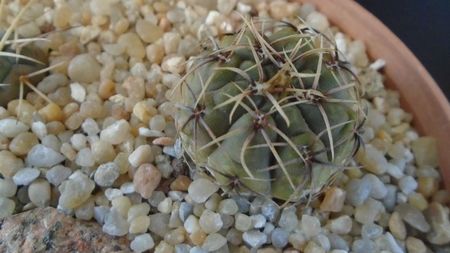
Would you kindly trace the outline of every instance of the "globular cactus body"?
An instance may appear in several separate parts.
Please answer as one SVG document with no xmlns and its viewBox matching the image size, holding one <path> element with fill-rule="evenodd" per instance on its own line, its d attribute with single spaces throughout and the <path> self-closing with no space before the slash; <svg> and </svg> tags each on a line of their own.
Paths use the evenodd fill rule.
<svg viewBox="0 0 450 253">
<path fill-rule="evenodd" d="M 20 77 L 30 74 L 44 68 L 47 62 L 47 54 L 44 50 L 33 43 L 16 43 L 17 48 L 10 45 L 5 45 L 1 51 L 0 56 L 0 85 L 0 106 L 6 106 L 8 102 L 19 97 L 20 91 Z M 41 74 L 32 77 L 29 81 L 36 84 L 44 76 Z M 2 37 L 2 33 L 0 33 L 0 38 Z M 25 88 L 24 92 L 26 92 Z"/>
<path fill-rule="evenodd" d="M 344 63 L 339 59 L 335 48 L 326 37 L 310 28 L 294 26 L 290 24 L 247 21 L 238 33 L 224 36 L 219 43 L 215 43 L 205 56 L 196 60 L 173 93 L 179 108 L 176 122 L 184 150 L 192 159 L 198 168 L 206 171 L 226 190 L 234 190 L 240 193 L 254 193 L 289 202 L 299 201 L 320 191 L 334 175 L 346 166 L 358 145 L 357 130 L 362 118 L 361 105 L 357 83 Z M 274 27 L 270 33 L 264 31 L 264 27 Z"/>
</svg>

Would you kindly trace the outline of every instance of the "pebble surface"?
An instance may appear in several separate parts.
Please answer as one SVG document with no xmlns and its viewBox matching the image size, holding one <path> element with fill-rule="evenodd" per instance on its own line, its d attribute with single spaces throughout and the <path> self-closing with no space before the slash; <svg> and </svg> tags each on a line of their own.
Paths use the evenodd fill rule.
<svg viewBox="0 0 450 253">
<path fill-rule="evenodd" d="M 431 249 L 444 253 L 450 240 L 450 224 L 447 205 L 449 201 L 441 187 L 435 139 L 420 136 L 410 124 L 412 116 L 400 107 L 398 93 L 384 88 L 382 75 L 378 72 L 385 64 L 383 60 L 370 62 L 362 42 L 353 40 L 330 25 L 326 17 L 309 4 L 302 5 L 284 0 L 266 1 L 211 0 L 157 1 L 153 3 L 95 0 L 77 5 L 33 1 L 30 13 L 25 12 L 24 18 L 37 22 L 18 27 L 19 35 L 38 35 L 41 28 L 53 26 L 59 30 L 71 30 L 63 36 L 57 32 L 49 32 L 47 46 L 51 49 L 50 64 L 62 63 L 35 86 L 50 99 L 50 104 L 31 91 L 22 102 L 19 113 L 19 99 L 13 100 L 0 111 L 0 218 L 37 207 L 53 206 L 81 220 L 97 220 L 106 234 L 129 237 L 131 243 L 127 249 L 136 252 L 237 252 L 332 253 L 356 252 L 426 253 Z M 240 20 L 239 13 L 289 20 L 299 25 L 298 15 L 311 26 L 333 37 L 342 57 L 353 64 L 353 70 L 364 87 L 368 113 L 367 122 L 361 134 L 366 146 L 358 152 L 350 168 L 337 176 L 335 184 L 323 190 L 323 194 L 307 205 L 280 207 L 272 201 L 257 197 L 227 195 L 212 181 L 203 175 L 190 175 L 183 165 L 173 117 L 177 106 L 166 98 L 190 65 L 192 57 L 200 52 L 201 41 L 205 41 L 206 35 L 218 36 L 237 30 Z M 14 1 L 5 5 L 5 20 L 10 21 L 22 6 Z"/>
</svg>

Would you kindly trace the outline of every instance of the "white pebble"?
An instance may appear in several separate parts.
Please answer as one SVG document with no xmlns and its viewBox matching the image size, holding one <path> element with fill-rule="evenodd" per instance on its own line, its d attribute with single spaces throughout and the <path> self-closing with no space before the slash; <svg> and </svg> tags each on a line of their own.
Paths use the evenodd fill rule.
<svg viewBox="0 0 450 253">
<path fill-rule="evenodd" d="M 99 127 L 96 121 L 91 118 L 86 118 L 82 124 L 82 128 L 85 133 L 89 136 L 93 136 L 98 134 L 100 131 Z"/>
<path fill-rule="evenodd" d="M 124 142 L 127 138 L 129 136 L 130 126 L 128 122 L 126 120 L 122 119 L 122 120 L 117 121 L 101 131 L 100 135 L 100 139 L 104 141 L 108 142 L 114 145 L 120 144 Z"/>
<path fill-rule="evenodd" d="M 122 236 L 127 234 L 129 229 L 129 225 L 127 222 L 120 213 L 119 211 L 114 208 L 111 208 L 110 212 L 106 215 L 103 227 L 102 228 L 103 232 L 104 232 L 110 235 L 117 236 Z"/>
<path fill-rule="evenodd" d="M 170 198 L 165 198 L 164 200 L 159 203 L 157 208 L 159 212 L 164 213 L 170 213 L 172 208 L 172 199 Z"/>
<path fill-rule="evenodd" d="M 100 165 L 95 172 L 94 177 L 94 181 L 100 186 L 104 187 L 108 187 L 112 185 L 119 176 L 119 168 L 116 163 L 112 162 L 111 162 Z"/>
<path fill-rule="evenodd" d="M 153 239 L 150 234 L 146 233 L 147 234 L 142 234 L 135 237 L 132 242 L 131 241 L 130 247 L 134 252 L 138 252 L 138 253 L 146 251 L 152 249 L 155 245 Z"/>
<path fill-rule="evenodd" d="M 194 201 L 198 203 L 203 203 L 214 193 L 219 189 L 219 187 L 211 181 L 204 178 L 200 178 L 195 180 L 189 185 L 188 191 L 189 195 L 192 199 Z"/>
<path fill-rule="evenodd" d="M 70 84 L 71 96 L 74 100 L 80 103 L 84 102 L 86 95 L 86 89 L 80 83 L 76 82 Z"/>
<path fill-rule="evenodd" d="M 204 211 L 200 217 L 199 222 L 200 227 L 201 227 L 204 232 L 209 234 L 218 232 L 222 227 L 223 226 L 223 222 L 220 215 L 221 214 L 215 213 L 207 209 Z"/>
<path fill-rule="evenodd" d="M 187 233 L 191 234 L 199 230 L 200 228 L 200 226 L 198 218 L 193 215 L 189 215 L 187 219 L 186 219 L 184 223 L 184 227 Z"/>
<path fill-rule="evenodd" d="M 55 186 L 57 186 L 60 184 L 72 174 L 72 170 L 70 168 L 60 165 L 58 165 L 51 168 L 51 169 L 47 171 L 45 175 L 47 180 L 52 184 Z"/>
<path fill-rule="evenodd" d="M 95 162 L 95 158 L 90 148 L 83 148 L 77 153 L 76 157 L 75 162 L 78 166 L 85 167 L 89 167 L 94 166 Z"/>
<path fill-rule="evenodd" d="M 218 250 L 222 247 L 227 243 L 227 239 L 220 234 L 216 233 L 214 233 L 207 236 L 202 246 L 202 248 L 208 251 L 208 252 L 212 252 Z"/>
<path fill-rule="evenodd" d="M 1 119 L 0 122 L 0 135 L 2 135 L 9 138 L 13 138 L 20 134 L 20 133 L 28 131 L 29 127 L 23 123 L 15 119 L 12 119 L 9 118 L 5 119 Z"/>
<path fill-rule="evenodd" d="M 55 165 L 60 163 L 65 160 L 64 156 L 58 152 L 41 144 L 38 144 L 33 147 L 29 152 L 26 159 L 27 164 L 31 166 L 40 167 L 51 167 Z"/>
<path fill-rule="evenodd" d="M 15 184 L 19 186 L 22 185 L 28 185 L 37 178 L 39 177 L 40 173 L 40 172 L 38 169 L 34 168 L 25 168 L 20 170 L 13 176 L 13 180 Z"/>
<path fill-rule="evenodd" d="M 301 222 L 301 226 L 304 233 L 307 238 L 311 238 L 315 236 L 320 233 L 321 229 L 321 225 L 319 220 L 316 217 L 307 215 L 302 215 Z"/>
<path fill-rule="evenodd" d="M 408 195 L 417 189 L 418 185 L 417 181 L 411 176 L 406 176 L 402 178 L 401 178 L 398 183 L 399 187 L 402 191 L 404 193 L 407 195 Z"/>
<path fill-rule="evenodd" d="M 134 167 L 138 167 L 143 164 L 152 162 L 154 158 L 153 156 L 152 149 L 150 145 L 142 145 L 138 147 L 130 154 L 130 155 L 128 159 L 129 163 Z"/>
<path fill-rule="evenodd" d="M 251 229 L 252 227 L 252 221 L 250 217 L 245 214 L 239 213 L 235 216 L 235 228 L 240 231 L 243 232 L 245 232 Z"/>
<path fill-rule="evenodd" d="M 267 235 L 261 232 L 256 230 L 251 230 L 253 231 L 248 231 L 243 234 L 243 239 L 251 248 L 255 248 L 256 249 L 260 247 L 267 242 Z"/>
</svg>

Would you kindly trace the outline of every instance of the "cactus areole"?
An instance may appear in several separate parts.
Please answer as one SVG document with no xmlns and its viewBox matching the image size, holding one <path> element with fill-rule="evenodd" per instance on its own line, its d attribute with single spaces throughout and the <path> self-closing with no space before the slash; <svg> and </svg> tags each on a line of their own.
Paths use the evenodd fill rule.
<svg viewBox="0 0 450 253">
<path fill-rule="evenodd" d="M 244 25 L 237 33 L 224 35 L 219 42 L 213 42 L 204 55 L 196 59 L 172 93 L 179 109 L 175 119 L 183 148 L 195 164 L 197 169 L 206 172 L 227 192 L 262 195 L 285 203 L 302 201 L 316 195 L 341 171 L 347 167 L 360 143 L 358 132 L 363 116 L 358 83 L 347 64 L 340 59 L 336 47 L 326 36 L 307 26 L 271 21 L 244 20 Z"/>
</svg>

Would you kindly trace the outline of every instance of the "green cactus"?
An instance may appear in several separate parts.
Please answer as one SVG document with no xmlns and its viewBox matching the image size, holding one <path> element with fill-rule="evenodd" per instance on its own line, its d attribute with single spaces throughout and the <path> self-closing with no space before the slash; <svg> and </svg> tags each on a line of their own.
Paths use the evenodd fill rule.
<svg viewBox="0 0 450 253">
<path fill-rule="evenodd" d="M 48 52 L 36 45 L 35 42 L 44 39 L 40 38 L 35 38 L 15 39 L 14 31 L 24 13 L 30 6 L 33 0 L 31 0 L 25 5 L 15 17 L 10 26 L 4 31 L 0 31 L 0 106 L 6 106 L 8 102 L 24 94 L 31 87 L 31 83 L 37 83 L 45 76 L 41 73 L 33 74 L 45 68 L 48 62 Z"/>
<path fill-rule="evenodd" d="M 20 78 L 27 75 L 45 68 L 47 59 L 47 53 L 42 49 L 31 43 L 22 47 L 18 53 L 10 46 L 5 46 L 0 55 L 0 106 L 6 106 L 9 101 L 19 98 L 20 92 Z M 31 77 L 29 82 L 33 83 L 37 83 L 43 78 L 42 74 Z M 25 85 L 24 90 L 24 94 L 28 89 Z"/>
<path fill-rule="evenodd" d="M 205 56 L 199 57 L 173 92 L 173 98 L 179 106 L 176 122 L 183 148 L 199 169 L 206 171 L 227 191 L 258 194 L 288 202 L 298 202 L 319 192 L 332 179 L 335 174 L 345 168 L 359 145 L 357 131 L 363 118 L 357 82 L 344 62 L 340 60 L 335 47 L 325 36 L 311 28 L 304 26 L 297 27 L 293 24 L 244 20 L 245 25 L 235 34 L 226 35 L 205 52 Z"/>
</svg>

